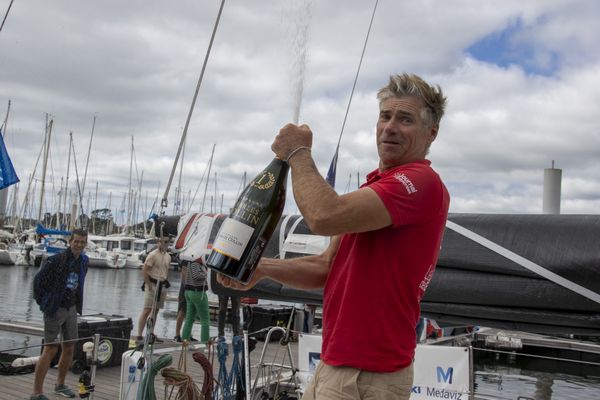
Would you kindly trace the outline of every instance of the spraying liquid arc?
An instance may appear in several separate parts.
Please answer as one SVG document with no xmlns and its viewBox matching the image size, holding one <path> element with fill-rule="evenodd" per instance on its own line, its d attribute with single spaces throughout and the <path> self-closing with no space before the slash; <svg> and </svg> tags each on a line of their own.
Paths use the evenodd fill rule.
<svg viewBox="0 0 600 400">
<path fill-rule="evenodd" d="M 308 54 L 308 43 L 310 31 L 310 23 L 312 16 L 312 0 L 300 0 L 291 6 L 289 13 L 290 18 L 293 22 L 290 33 L 292 44 L 290 48 L 292 52 L 290 70 L 291 77 L 290 81 L 291 87 L 292 101 L 293 123 L 298 125 L 301 110 L 304 88 L 306 65 Z"/>
</svg>

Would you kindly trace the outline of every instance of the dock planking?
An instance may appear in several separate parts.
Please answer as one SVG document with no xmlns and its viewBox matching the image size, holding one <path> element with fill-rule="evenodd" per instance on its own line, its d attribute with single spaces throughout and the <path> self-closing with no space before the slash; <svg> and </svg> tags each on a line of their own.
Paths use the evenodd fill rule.
<svg viewBox="0 0 600 400">
<path fill-rule="evenodd" d="M 181 357 L 185 357 L 186 371 L 191 377 L 200 390 L 204 379 L 204 372 L 199 364 L 193 361 L 192 354 L 197 351 L 201 351 L 208 356 L 208 348 L 188 349 L 183 353 L 181 346 L 164 338 L 164 343 L 156 346 L 156 354 L 153 359 L 159 358 L 160 354 L 169 353 L 174 357 L 171 367 L 178 367 Z M 97 368 L 95 380 L 96 385 L 93 399 L 102 400 L 119 400 L 121 365 L 101 368 Z M 18 375 L 0 375 L 0 400 L 29 399 L 33 387 L 34 373 Z M 287 353 L 286 347 L 281 345 L 276 341 L 268 342 L 263 361 L 264 364 L 280 364 Z M 159 373 L 155 380 L 155 389 L 158 399 L 168 399 L 170 391 L 174 391 L 171 398 L 175 398 L 178 389 L 169 386 L 165 386 L 163 377 Z M 65 399 L 52 393 L 58 372 L 56 368 L 50 368 L 44 383 L 44 393 L 51 399 Z M 259 341 L 255 349 L 250 353 L 251 375 L 251 383 L 255 379 L 261 355 L 265 342 Z M 79 375 L 68 371 L 65 383 L 77 392 Z M 213 365 L 213 378 L 218 379 L 219 367 L 216 354 L 214 354 Z M 296 364 L 297 342 L 290 343 L 292 355 Z M 229 342 L 228 371 L 231 367 L 232 357 L 231 344 Z M 286 359 L 286 365 L 290 361 Z M 213 350 L 216 352 L 216 345 Z"/>
</svg>

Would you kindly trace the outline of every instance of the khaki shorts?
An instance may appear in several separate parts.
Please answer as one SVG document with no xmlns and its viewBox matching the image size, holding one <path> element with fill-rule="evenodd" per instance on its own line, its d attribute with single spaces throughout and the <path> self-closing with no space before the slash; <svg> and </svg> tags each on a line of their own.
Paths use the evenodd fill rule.
<svg viewBox="0 0 600 400">
<path fill-rule="evenodd" d="M 330 366 L 321 361 L 316 368 L 314 377 L 308 385 L 301 400 L 346 400 L 350 399 L 363 400 L 408 400 L 411 393 L 413 381 L 413 364 L 399 371 L 389 373 L 371 372 L 348 367 L 340 367 Z"/>
<path fill-rule="evenodd" d="M 155 290 L 156 286 L 153 284 L 146 286 L 144 293 L 144 308 L 152 308 L 154 302 L 155 294 Z M 162 287 L 160 297 L 160 299 L 158 299 L 157 306 L 158 309 L 163 308 L 167 293 L 167 289 L 164 287 Z"/>
<path fill-rule="evenodd" d="M 54 315 L 50 316 L 44 313 L 44 341 L 46 344 L 74 340 L 78 339 L 78 331 L 76 306 L 72 306 L 68 309 L 60 307 Z"/>
</svg>

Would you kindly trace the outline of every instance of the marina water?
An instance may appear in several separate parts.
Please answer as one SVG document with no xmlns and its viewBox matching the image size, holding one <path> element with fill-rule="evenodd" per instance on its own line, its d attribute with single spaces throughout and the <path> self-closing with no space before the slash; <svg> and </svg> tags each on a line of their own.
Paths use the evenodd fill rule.
<svg viewBox="0 0 600 400">
<path fill-rule="evenodd" d="M 540 359 L 530 360 L 524 357 L 509 357 L 483 352 L 475 349 L 475 392 L 478 399 L 545 400 L 600 400 L 600 376 L 598 367 L 589 367 Z M 84 315 L 94 314 L 119 315 L 132 318 L 133 326 L 132 336 L 137 334 L 137 320 L 143 304 L 143 293 L 140 288 L 142 281 L 141 270 L 125 269 L 119 270 L 90 268 L 85 283 Z M 0 266 L 0 321 L 25 321 L 42 324 L 42 315 L 32 296 L 32 283 L 37 267 L 16 266 Z M 174 338 L 177 307 L 176 299 L 180 282 L 180 272 L 169 270 L 170 284 L 169 297 L 174 299 L 166 301 L 164 309 L 160 311 L 155 332 L 160 337 L 170 339 Z M 28 356 L 39 355 L 41 338 L 37 336 L 0 331 L 0 350 L 37 346 L 24 350 L 16 350 L 11 352 Z M 195 323 L 191 336 L 199 337 L 200 325 Z M 214 337 L 217 333 L 216 326 L 211 326 L 210 334 Z M 209 292 L 209 300 L 216 300 L 216 296 Z"/>
</svg>

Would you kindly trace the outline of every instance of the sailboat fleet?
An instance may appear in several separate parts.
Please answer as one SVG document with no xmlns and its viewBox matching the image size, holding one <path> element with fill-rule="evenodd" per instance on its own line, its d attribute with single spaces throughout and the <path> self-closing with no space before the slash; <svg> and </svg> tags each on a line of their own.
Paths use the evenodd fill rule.
<svg viewBox="0 0 600 400">
<path fill-rule="evenodd" d="M 29 180 L 25 196 L 17 212 L 18 185 L 12 185 L 12 191 L 9 217 L 5 219 L 8 189 L 0 190 L 2 198 L 0 213 L 0 265 L 24 265 L 39 266 L 46 257 L 67 249 L 70 230 L 66 228 L 86 225 L 91 234 L 85 252 L 89 258 L 91 267 L 116 269 L 129 268 L 141 268 L 146 254 L 155 247 L 156 239 L 148 230 L 144 222 L 143 233 L 132 234 L 133 219 L 137 213 L 133 209 L 135 203 L 134 192 L 131 188 L 131 170 L 128 194 L 128 209 L 127 220 L 124 225 L 117 233 L 112 233 L 117 230 L 110 216 L 103 221 L 104 226 L 96 225 L 98 214 L 95 219 L 93 213 L 91 218 L 84 215 L 81 194 L 84 190 L 85 180 L 92 140 L 90 139 L 86 169 L 82 179 L 77 179 L 76 188 L 72 189 L 71 212 L 66 214 L 71 156 L 76 170 L 77 164 L 75 159 L 72 133 L 69 134 L 69 153 L 67 165 L 67 175 L 64 187 L 61 177 L 61 186 L 58 192 L 57 211 L 48 218 L 48 214 L 44 212 L 45 199 L 46 171 L 50 154 L 50 144 L 52 132 L 53 120 L 46 117 L 44 140 L 32 175 Z M 37 209 L 37 218 L 33 217 L 36 186 L 40 181 L 39 202 Z M 40 177 L 35 178 L 36 170 L 41 157 L 43 166 Z M 5 129 L 10 109 L 10 102 L 3 126 Z M 133 136 L 131 149 L 133 161 Z M 94 116 L 92 136 L 96 120 Z M 104 235 L 96 234 L 102 230 Z"/>
<path fill-rule="evenodd" d="M 27 265 L 39 267 L 44 259 L 67 248 L 71 229 L 82 226 L 89 230 L 88 244 L 85 251 L 90 261 L 90 267 L 114 269 L 133 268 L 141 268 L 147 254 L 155 248 L 157 242 L 153 220 L 136 223 L 139 213 L 146 214 L 141 208 L 142 201 L 141 196 L 143 173 L 136 178 L 134 138 L 131 137 L 131 153 L 129 171 L 129 186 L 117 213 L 123 214 L 123 219 L 117 227 L 116 214 L 111 208 L 112 193 L 110 194 L 107 206 L 99 209 L 95 203 L 93 210 L 86 215 L 82 195 L 85 190 L 85 183 L 92 142 L 91 138 L 84 175 L 78 174 L 72 132 L 69 133 L 69 150 L 65 180 L 61 179 L 60 187 L 57 192 L 52 186 L 52 192 L 57 198 L 46 199 L 44 193 L 48 190 L 46 182 L 46 171 L 50 158 L 50 143 L 54 121 L 46 116 L 44 139 L 32 174 L 29 178 L 24 198 L 18 205 L 19 185 L 14 185 L 8 189 L 1 190 L 0 194 L 3 198 L 0 211 L 0 265 Z M 212 161 L 212 154 L 205 173 L 194 195 L 194 199 L 189 200 L 188 209 L 193 202 L 202 183 L 206 183 L 202 207 L 204 206 Z M 175 212 L 184 210 L 180 187 L 176 189 Z M 76 175 L 75 187 L 69 188 L 69 175 L 73 163 Z M 47 211 L 49 201 L 56 210 L 53 214 Z M 92 127 L 92 139 L 96 120 L 95 115 Z M 11 189 L 9 207 L 5 206 Z M 5 120 L 7 122 L 10 109 L 10 101 Z M 91 210 L 89 198 L 86 209 Z M 41 173 L 37 168 L 41 160 Z M 97 199 L 98 184 L 94 199 Z M 10 209 L 7 215 L 5 208 Z"/>
<path fill-rule="evenodd" d="M 15 235 L 8 230 L 2 230 L 0 236 L 0 265 L 28 265 L 38 267 L 44 259 L 51 255 L 66 250 L 69 235 L 68 231 L 45 229 L 40 225 L 35 229 L 24 232 L 21 236 L 21 240 L 16 240 Z M 109 268 L 113 269 L 132 268 L 141 268 L 146 256 L 156 245 L 156 238 L 151 236 L 141 237 L 119 234 L 105 236 L 95 235 L 89 235 L 88 242 L 85 252 L 89 259 L 89 266 L 95 268 Z"/>
</svg>

